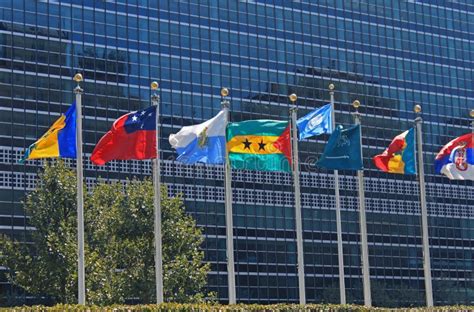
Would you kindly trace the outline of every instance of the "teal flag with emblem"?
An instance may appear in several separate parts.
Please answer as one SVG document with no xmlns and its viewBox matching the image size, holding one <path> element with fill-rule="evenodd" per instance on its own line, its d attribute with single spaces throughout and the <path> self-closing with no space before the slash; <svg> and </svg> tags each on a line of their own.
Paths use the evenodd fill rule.
<svg viewBox="0 0 474 312">
<path fill-rule="evenodd" d="M 334 131 L 325 147 L 323 154 L 317 164 L 317 166 L 328 169 L 337 170 L 363 170 L 361 143 L 361 129 L 360 125 L 354 125 L 344 129 L 339 125 Z"/>
</svg>

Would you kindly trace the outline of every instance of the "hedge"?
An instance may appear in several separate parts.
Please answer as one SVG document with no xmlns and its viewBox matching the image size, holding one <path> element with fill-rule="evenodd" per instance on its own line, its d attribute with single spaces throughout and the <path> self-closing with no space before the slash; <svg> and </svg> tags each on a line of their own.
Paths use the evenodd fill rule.
<svg viewBox="0 0 474 312">
<path fill-rule="evenodd" d="M 474 311 L 474 306 L 455 306 L 427 308 L 401 308 L 397 309 L 381 308 L 368 308 L 363 306 L 353 305 L 338 305 L 316 304 L 302 305 L 292 304 L 258 305 L 257 304 L 247 305 L 243 304 L 233 305 L 205 304 L 187 304 L 166 303 L 159 305 L 124 305 L 102 306 L 60 305 L 50 307 L 40 306 L 28 306 L 5 308 L 0 308 L 0 312 L 6 311 L 13 312 L 42 312 L 73 311 L 96 312 L 136 312 L 140 311 L 151 312 L 244 312 L 287 312 L 357 312 L 380 311 L 421 312 L 425 311 L 434 312 Z"/>
</svg>

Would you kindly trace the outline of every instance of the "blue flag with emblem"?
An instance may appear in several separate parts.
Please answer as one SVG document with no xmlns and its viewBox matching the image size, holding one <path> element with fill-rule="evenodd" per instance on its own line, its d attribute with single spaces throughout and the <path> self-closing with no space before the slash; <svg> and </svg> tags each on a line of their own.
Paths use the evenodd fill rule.
<svg viewBox="0 0 474 312">
<path fill-rule="evenodd" d="M 341 126 L 336 127 L 328 142 L 320 159 L 317 163 L 317 166 L 328 169 L 339 170 L 363 170 L 361 143 L 361 130 L 360 125 L 354 125 L 345 129 Z"/>
<path fill-rule="evenodd" d="M 169 135 L 169 141 L 172 147 L 175 148 L 178 154 L 177 160 L 187 164 L 201 163 L 214 164 L 223 164 L 225 160 L 226 141 L 225 137 L 226 121 L 226 116 L 224 111 L 222 109 L 215 117 L 200 124 L 183 127 L 178 133 Z"/>
<path fill-rule="evenodd" d="M 332 113 L 331 104 L 328 104 L 319 108 L 318 108 L 297 120 L 297 125 L 299 133 L 299 140 L 319 135 L 326 133 L 328 134 L 332 133 Z"/>
</svg>

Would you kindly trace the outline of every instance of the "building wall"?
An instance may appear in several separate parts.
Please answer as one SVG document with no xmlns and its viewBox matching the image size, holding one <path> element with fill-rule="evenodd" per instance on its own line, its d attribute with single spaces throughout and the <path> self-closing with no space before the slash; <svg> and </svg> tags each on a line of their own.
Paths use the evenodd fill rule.
<svg viewBox="0 0 474 312">
<path fill-rule="evenodd" d="M 384 149 L 393 137 L 412 126 L 414 117 L 412 108 L 417 102 L 423 106 L 425 163 L 435 304 L 474 303 L 474 182 L 454 182 L 433 173 L 433 159 L 439 148 L 453 138 L 469 131 L 468 109 L 474 108 L 473 83 L 474 70 L 474 5 L 461 1 L 336 0 L 330 1 L 228 1 L 206 0 L 60 1 L 0 0 L 0 231 L 27 240 L 28 221 L 21 204 L 25 191 L 33 189 L 41 161 L 17 164 L 26 147 L 38 138 L 73 100 L 73 75 L 80 70 L 84 76 L 84 146 L 87 183 L 92 186 L 98 177 L 111 180 L 150 175 L 150 162 L 113 162 L 102 169 L 94 166 L 87 160 L 95 144 L 118 116 L 149 105 L 151 80 L 160 81 L 163 163 L 163 178 L 171 193 L 184 192 L 187 209 L 204 229 L 206 260 L 212 262 L 209 289 L 217 292 L 219 300 L 227 301 L 223 169 L 219 166 L 185 166 L 173 161 L 174 153 L 167 140 L 168 135 L 187 125 L 201 122 L 215 115 L 220 109 L 220 87 L 229 87 L 233 121 L 262 118 L 289 119 L 288 93 L 297 92 L 300 115 L 329 101 L 328 83 L 336 84 L 336 120 L 343 125 L 352 123 L 350 103 L 356 99 L 361 101 L 371 277 L 374 305 L 415 305 L 424 303 L 424 290 L 418 184 L 415 177 L 386 174 L 376 171 L 370 158 Z M 298 300 L 295 233 L 292 182 L 290 174 L 235 171 L 233 177 L 235 250 L 238 300 L 244 302 L 294 302 Z M 321 136 L 300 143 L 300 150 L 307 302 L 338 302 L 338 273 L 333 181 L 331 172 L 313 167 L 328 138 Z M 362 303 L 356 173 L 344 170 L 341 174 L 344 254 L 348 302 Z M 6 300 L 13 298 L 15 291 L 1 275 L 0 294 Z"/>
</svg>

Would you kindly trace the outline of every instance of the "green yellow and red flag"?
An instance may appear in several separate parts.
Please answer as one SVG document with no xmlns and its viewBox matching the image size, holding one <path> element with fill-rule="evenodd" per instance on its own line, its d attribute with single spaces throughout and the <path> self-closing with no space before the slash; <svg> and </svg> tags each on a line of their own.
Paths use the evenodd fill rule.
<svg viewBox="0 0 474 312">
<path fill-rule="evenodd" d="M 285 121 L 265 120 L 250 120 L 241 122 L 229 123 L 226 130 L 227 148 L 231 167 L 235 169 L 239 169 L 265 171 L 282 171 L 287 172 L 291 171 L 291 148 L 289 122 Z"/>
</svg>

